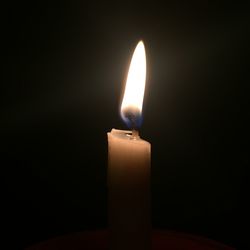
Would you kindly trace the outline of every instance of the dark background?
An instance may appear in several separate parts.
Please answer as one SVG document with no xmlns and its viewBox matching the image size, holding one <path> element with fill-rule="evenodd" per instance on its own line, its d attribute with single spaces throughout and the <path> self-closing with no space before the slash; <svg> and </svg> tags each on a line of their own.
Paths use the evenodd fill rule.
<svg viewBox="0 0 250 250">
<path fill-rule="evenodd" d="M 130 58 L 139 39 L 143 39 L 146 47 L 148 71 L 144 110 L 144 123 L 141 129 L 141 136 L 152 143 L 152 166 L 153 226 L 202 235 L 238 247 L 247 248 L 249 235 L 248 176 L 247 170 L 249 163 L 249 105 L 249 74 L 248 70 L 249 48 L 247 37 L 249 30 L 249 7 L 245 4 L 213 3 L 209 1 L 166 2 L 165 4 L 140 2 L 98 3 L 81 1 L 74 3 L 70 1 L 58 4 L 43 1 L 27 3 L 21 1 L 2 5 L 1 26 L 3 69 L 1 89 L 0 130 L 1 197 L 1 227 L 4 232 L 3 236 L 8 243 L 9 249 L 18 249 L 55 236 L 77 231 L 107 227 L 106 204 L 107 139 L 105 134 L 114 127 L 126 129 L 119 116 L 119 105 L 123 83 Z"/>
</svg>

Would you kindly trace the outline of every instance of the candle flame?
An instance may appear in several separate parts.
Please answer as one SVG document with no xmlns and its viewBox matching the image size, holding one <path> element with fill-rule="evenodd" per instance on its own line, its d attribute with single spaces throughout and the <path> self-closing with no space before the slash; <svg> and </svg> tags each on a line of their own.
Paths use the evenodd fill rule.
<svg viewBox="0 0 250 250">
<path fill-rule="evenodd" d="M 142 119 L 142 114 L 141 116 L 142 111 L 144 92 L 145 88 L 146 74 L 146 59 L 145 48 L 143 42 L 139 41 L 134 51 L 131 61 L 128 73 L 125 90 L 123 99 L 121 107 L 121 117 L 129 127 L 133 129 L 137 129 L 141 125 Z"/>
</svg>

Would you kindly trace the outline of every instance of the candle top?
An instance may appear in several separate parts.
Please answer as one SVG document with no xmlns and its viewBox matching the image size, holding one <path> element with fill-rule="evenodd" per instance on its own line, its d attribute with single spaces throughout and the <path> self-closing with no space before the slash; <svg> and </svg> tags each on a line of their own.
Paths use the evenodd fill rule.
<svg viewBox="0 0 250 250">
<path fill-rule="evenodd" d="M 142 139 L 138 136 L 137 137 L 133 137 L 132 132 L 133 131 L 127 130 L 122 130 L 116 129 L 112 129 L 111 132 L 112 135 L 119 139 L 130 141 L 131 143 L 135 142 L 133 143 L 146 143 L 144 142 L 148 143 L 148 142 Z"/>
</svg>

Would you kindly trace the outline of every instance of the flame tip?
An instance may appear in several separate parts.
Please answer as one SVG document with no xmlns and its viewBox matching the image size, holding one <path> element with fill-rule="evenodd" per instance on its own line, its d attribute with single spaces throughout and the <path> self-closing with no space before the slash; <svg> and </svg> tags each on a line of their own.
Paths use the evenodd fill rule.
<svg viewBox="0 0 250 250">
<path fill-rule="evenodd" d="M 141 46 L 145 47 L 144 44 L 143 40 L 139 40 L 139 42 L 138 42 L 137 46 Z"/>
</svg>

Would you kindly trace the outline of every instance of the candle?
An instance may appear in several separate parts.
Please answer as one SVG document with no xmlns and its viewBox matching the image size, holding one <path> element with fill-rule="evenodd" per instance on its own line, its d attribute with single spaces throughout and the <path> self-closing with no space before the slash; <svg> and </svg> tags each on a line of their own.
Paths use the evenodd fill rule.
<svg viewBox="0 0 250 250">
<path fill-rule="evenodd" d="M 108 135 L 108 210 L 110 237 L 110 250 L 146 250 L 151 248 L 151 227 L 150 204 L 150 170 L 151 146 L 149 142 L 142 140 L 139 136 L 138 130 L 142 121 L 142 109 L 146 75 L 146 62 L 145 49 L 142 41 L 140 41 L 135 50 L 131 61 L 122 103 L 121 108 L 121 117 L 132 131 L 119 130 L 113 129 Z"/>
</svg>

